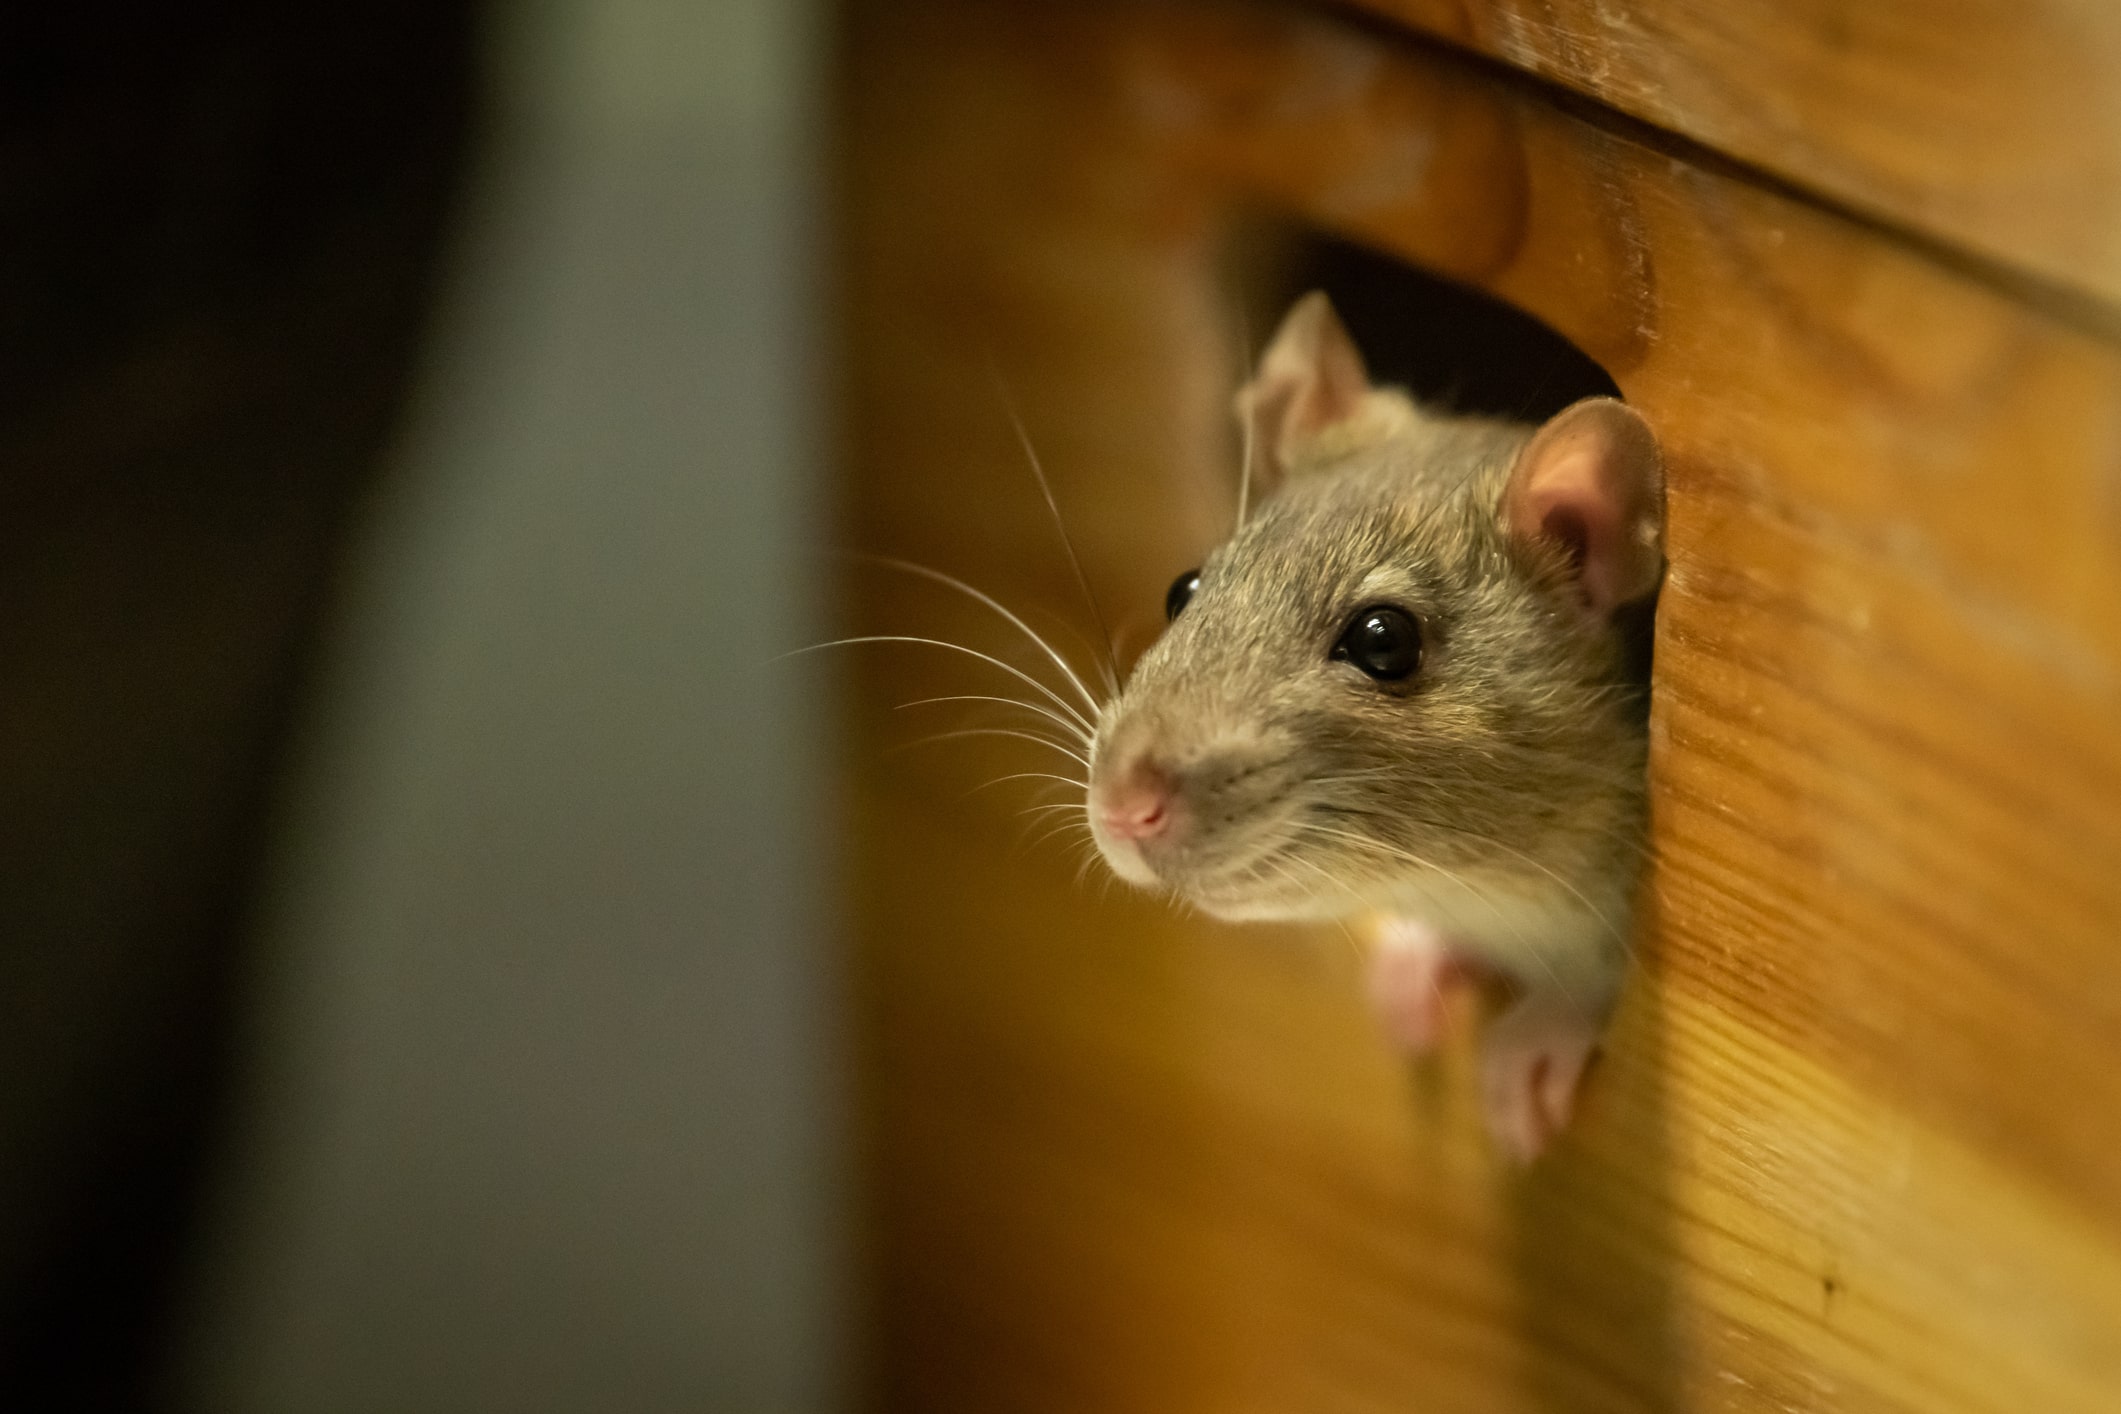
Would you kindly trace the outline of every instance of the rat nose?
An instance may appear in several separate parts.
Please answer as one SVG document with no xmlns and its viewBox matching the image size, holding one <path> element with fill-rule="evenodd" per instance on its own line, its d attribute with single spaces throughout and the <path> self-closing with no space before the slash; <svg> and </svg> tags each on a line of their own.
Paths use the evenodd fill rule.
<svg viewBox="0 0 2121 1414">
<path fill-rule="evenodd" d="M 1145 842 L 1170 830 L 1175 782 L 1170 773 L 1146 760 L 1138 760 L 1114 780 L 1106 782 L 1099 794 L 1098 817 L 1107 832 L 1116 838 Z"/>
</svg>

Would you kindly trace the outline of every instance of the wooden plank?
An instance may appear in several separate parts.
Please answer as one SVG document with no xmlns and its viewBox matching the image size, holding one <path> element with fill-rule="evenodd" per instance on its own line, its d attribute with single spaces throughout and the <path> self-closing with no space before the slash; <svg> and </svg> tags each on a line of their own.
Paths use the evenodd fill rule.
<svg viewBox="0 0 2121 1414">
<path fill-rule="evenodd" d="M 2121 8 L 2077 0 L 1667 0 L 1352 0 L 1355 6 L 1560 84 L 1885 221 L 1897 223 L 2111 304 L 2121 300 L 2121 63 Z"/>
<path fill-rule="evenodd" d="M 1657 856 L 1637 976 L 1578 1130 L 1548 1165 L 1518 1176 L 1490 1156 L 1472 1112 L 1464 1052 L 1405 1075 L 1374 1039 L 1342 934 L 1215 927 L 1076 879 L 1065 846 L 1023 847 L 1020 782 L 964 794 L 1003 773 L 1049 769 L 1034 747 L 981 739 L 893 752 L 921 730 L 899 700 L 993 688 L 936 653 L 861 658 L 850 692 L 856 1006 L 880 1402 L 914 1410 L 2109 1410 L 2121 1380 L 2121 956 L 2121 349 L 1809 204 L 1683 165 L 1431 55 L 1320 19 L 1208 7 L 1089 4 L 1054 13 L 928 0 L 853 9 L 844 113 L 849 540 L 1084 619 L 990 380 L 999 365 L 1043 454 L 1101 600 L 1141 644 L 1168 579 L 1217 534 L 1232 460 L 1223 421 L 1238 339 L 1218 304 L 1217 259 L 1236 212 L 1278 208 L 1503 294 L 1598 356 L 1661 432 L 1672 468 L 1672 570 L 1659 622 L 1654 771 Z M 978 608 L 863 570 L 848 579 L 854 631 L 936 633 L 1011 652 Z"/>
</svg>

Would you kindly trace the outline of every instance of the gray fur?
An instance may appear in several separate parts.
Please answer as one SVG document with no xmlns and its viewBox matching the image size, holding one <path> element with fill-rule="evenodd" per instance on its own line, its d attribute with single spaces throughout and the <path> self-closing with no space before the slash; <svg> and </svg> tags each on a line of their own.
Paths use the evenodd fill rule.
<svg viewBox="0 0 2121 1414">
<path fill-rule="evenodd" d="M 1388 391 L 1373 393 L 1361 436 L 1319 438 L 1245 524 L 1205 562 L 1198 592 L 1098 717 L 1090 779 L 1145 750 L 1175 771 L 1189 829 L 1152 864 L 1098 833 L 1099 847 L 1120 874 L 1226 918 L 1329 918 L 1373 909 L 1428 918 L 1477 956 L 1535 988 L 1551 983 L 1584 1005 L 1603 1007 L 1618 981 L 1644 834 L 1645 684 L 1631 678 L 1620 630 L 1572 602 L 1565 554 L 1506 535 L 1500 504 L 1513 461 L 1534 428 L 1437 414 Z M 1425 664 L 1405 686 L 1379 684 L 1329 654 L 1352 616 L 1376 603 L 1412 610 L 1424 631 Z"/>
</svg>

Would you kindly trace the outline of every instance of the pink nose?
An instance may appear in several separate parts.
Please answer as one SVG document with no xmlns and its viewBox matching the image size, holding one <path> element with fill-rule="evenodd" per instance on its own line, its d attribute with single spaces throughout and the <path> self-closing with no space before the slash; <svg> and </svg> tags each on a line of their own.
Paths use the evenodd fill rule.
<svg viewBox="0 0 2121 1414">
<path fill-rule="evenodd" d="M 1145 761 L 1138 761 L 1115 781 L 1107 783 L 1101 792 L 1098 814 L 1105 831 L 1117 838 L 1138 841 L 1149 840 L 1167 832 L 1171 825 L 1174 787 L 1169 773 Z"/>
</svg>

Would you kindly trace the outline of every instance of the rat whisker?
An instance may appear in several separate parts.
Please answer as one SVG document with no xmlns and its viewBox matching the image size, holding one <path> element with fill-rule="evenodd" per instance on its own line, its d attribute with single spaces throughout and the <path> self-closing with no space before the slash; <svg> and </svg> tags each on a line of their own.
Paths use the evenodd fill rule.
<svg viewBox="0 0 2121 1414">
<path fill-rule="evenodd" d="M 1350 892 L 1344 883 L 1336 879 L 1326 870 L 1315 862 L 1296 855 L 1284 856 L 1284 862 L 1304 868 L 1314 875 L 1326 886 L 1325 891 L 1326 895 L 1345 895 Z"/>
<path fill-rule="evenodd" d="M 1582 753 L 1521 743 L 1485 742 L 1477 749 L 1479 761 L 1496 764 L 1507 758 L 1539 765 L 1550 775 L 1593 785 L 1635 788 L 1643 775 L 1639 767 L 1632 770 L 1606 766 L 1583 759 Z M 1314 782 L 1334 781 L 1353 783 L 1367 779 L 1409 778 L 1413 772 L 1411 766 L 1397 764 L 1357 769 L 1330 776 L 1313 777 Z M 1479 781 L 1462 762 L 1453 772 L 1442 763 L 1428 763 L 1421 777 L 1434 783 L 1445 771 L 1474 785 Z"/>
<path fill-rule="evenodd" d="M 1299 868 L 1318 878 L 1325 886 L 1322 896 L 1328 897 L 1346 893 L 1345 887 L 1312 862 L 1295 855 L 1285 854 L 1278 856 L 1269 854 L 1256 862 L 1254 869 L 1269 870 L 1293 892 L 1299 895 L 1308 893 L 1305 880 L 1291 871 Z"/>
<path fill-rule="evenodd" d="M 1264 881 L 1269 880 L 1275 881 L 1291 891 L 1302 892 L 1301 880 L 1270 858 L 1256 861 L 1248 872 L 1252 878 Z"/>
<path fill-rule="evenodd" d="M 1066 835 L 1077 822 L 1063 821 L 1056 824 L 1050 821 L 1034 835 L 1025 846 L 1027 852 L 1057 837 Z"/>
<path fill-rule="evenodd" d="M 1405 776 L 1409 772 L 1403 767 L 1381 767 L 1372 769 L 1343 773 L 1310 776 L 1303 779 L 1302 785 L 1309 786 L 1358 783 L 1383 779 L 1391 779 Z"/>
<path fill-rule="evenodd" d="M 1351 832 L 1335 830 L 1309 822 L 1302 822 L 1301 828 L 1311 829 L 1442 874 L 1481 902 L 1515 933 L 1525 952 L 1537 958 L 1558 990 L 1574 1005 L 1577 1000 L 1543 951 L 1533 946 L 1519 925 L 1496 904 L 1492 897 L 1463 875 L 1436 864 L 1404 848 Z M 1594 916 L 1603 917 L 1594 910 Z"/>
<path fill-rule="evenodd" d="M 1016 812 L 1020 817 L 1061 811 L 1069 811 L 1079 814 L 1084 810 L 1080 802 L 1067 801 L 1032 805 Z"/>
<path fill-rule="evenodd" d="M 1119 684 L 1103 661 L 1103 654 L 1088 632 L 1059 611 L 1044 605 L 1033 605 L 1026 611 L 1029 618 L 1034 610 L 1043 615 L 1047 627 L 1057 635 L 1064 635 L 1069 639 L 1071 650 L 1081 649 L 1096 667 L 1099 681 L 1109 689 L 1107 697 L 1117 695 Z"/>
<path fill-rule="evenodd" d="M 798 648 L 780 656 L 792 657 L 833 648 L 871 644 L 898 643 L 937 647 L 976 658 L 997 668 L 1031 687 L 1067 714 L 1085 731 L 1093 730 L 1092 723 L 1046 684 L 1002 660 L 984 652 L 944 640 L 910 635 L 859 635 Z"/>
<path fill-rule="evenodd" d="M 1100 709 L 1101 702 L 1086 686 L 1065 657 L 1023 619 L 996 599 L 955 576 L 898 558 L 857 552 L 855 557 L 878 565 L 921 577 L 962 593 L 995 612 L 1027 636 L 1059 669 L 1093 713 Z"/>
<path fill-rule="evenodd" d="M 998 368 L 991 369 L 1000 399 L 1050 513 L 1079 588 L 1104 641 L 1106 678 L 1111 693 L 1116 695 L 1119 689 L 1116 655 L 1111 633 L 1068 532 L 1049 481 L 1026 428 Z"/>
<path fill-rule="evenodd" d="M 966 798 L 988 788 L 1014 780 L 1037 779 L 1061 783 L 1077 790 L 1087 789 L 1086 783 L 1076 778 L 1048 772 L 1027 771 L 1007 774 L 982 783 L 966 793 Z"/>
<path fill-rule="evenodd" d="M 1253 415 L 1255 411 L 1247 398 L 1241 422 L 1241 469 L 1235 529 L 1242 530 L 1248 518 L 1250 492 L 1252 479 L 1257 418 Z M 1249 337 L 1245 336 L 1244 343 L 1249 347 Z"/>
<path fill-rule="evenodd" d="M 972 694 L 955 694 L 918 699 L 898 704 L 894 710 L 904 710 L 921 706 L 965 702 L 984 702 L 1014 707 L 1034 712 L 1068 732 L 1071 739 L 1087 747 L 1091 740 L 1072 721 L 1044 707 L 1017 699 L 1003 696 Z"/>
<path fill-rule="evenodd" d="M 1491 838 L 1455 820 L 1446 820 L 1411 812 L 1398 800 L 1387 800 L 1374 807 L 1359 802 L 1340 799 L 1329 803 L 1316 804 L 1314 808 L 1342 816 L 1364 818 L 1388 827 L 1400 827 L 1411 824 L 1426 826 L 1445 836 L 1455 835 L 1484 844 L 1494 844 Z M 1597 836 L 1644 859 L 1655 858 L 1654 848 L 1640 837 L 1637 831 L 1627 826 L 1572 823 L 1565 827 L 1567 832 Z"/>
<path fill-rule="evenodd" d="M 1066 755 L 1087 768 L 1087 760 L 1060 742 L 1048 737 L 1009 728 L 971 728 L 931 735 L 908 744 L 908 749 L 947 740 L 985 736 L 1008 737 L 1042 745 Z"/>
<path fill-rule="evenodd" d="M 1457 834 L 1508 854 L 1530 866 L 1574 896 L 1629 956 L 1633 955 L 1630 943 L 1602 909 L 1598 908 L 1571 882 L 1535 857 L 1500 839 L 1470 827 L 1459 821 L 1444 821 L 1402 811 L 1393 816 L 1381 817 L 1397 823 L 1419 824 L 1443 832 Z M 1598 832 L 1621 843 L 1630 843 L 1625 838 L 1605 829 Z M 1635 842 L 1634 848 L 1646 857 L 1649 852 L 1645 846 Z"/>
<path fill-rule="evenodd" d="M 1335 919 L 1335 924 L 1346 940 L 1359 966 L 1368 963 L 1368 953 L 1344 919 Z"/>
<path fill-rule="evenodd" d="M 1351 831 L 1338 829 L 1309 820 L 1297 821 L 1298 833 L 1311 833 L 1351 843 L 1390 858 L 1409 863 L 1436 873 L 1478 895 L 1480 891 L 1458 872 L 1403 847 Z"/>
<path fill-rule="evenodd" d="M 1461 832 L 1503 851 L 1524 862 L 1560 886 L 1578 900 L 1612 937 L 1626 956 L 1633 957 L 1631 944 L 1600 908 L 1596 907 L 1577 887 L 1560 874 L 1530 855 L 1498 839 L 1459 825 L 1453 827 Z"/>
<path fill-rule="evenodd" d="M 1510 756 L 1523 760 L 1541 763 L 1553 772 L 1590 782 L 1618 784 L 1637 784 L 1643 775 L 1639 767 L 1633 770 L 1606 767 L 1584 759 L 1581 752 L 1517 742 L 1492 742 L 1483 747 L 1483 753 L 1489 757 Z"/>
</svg>

